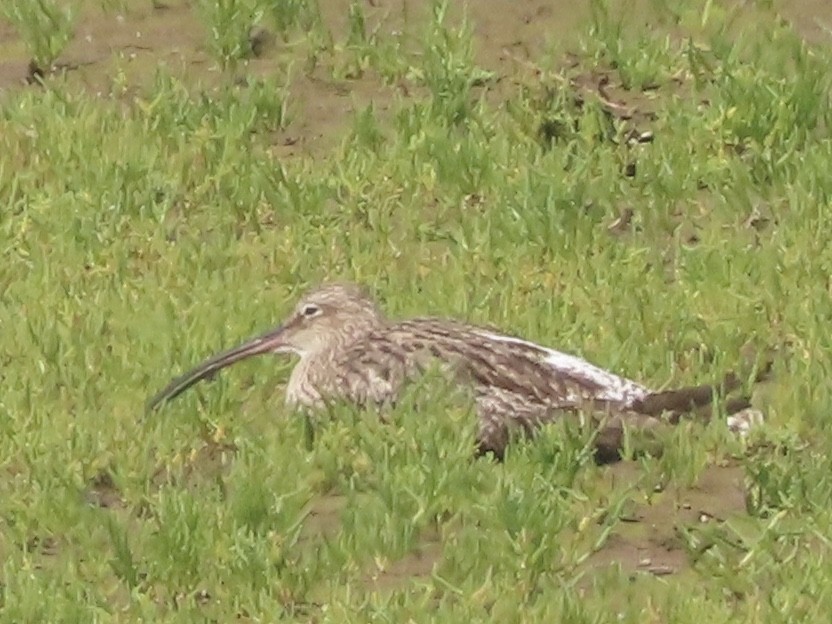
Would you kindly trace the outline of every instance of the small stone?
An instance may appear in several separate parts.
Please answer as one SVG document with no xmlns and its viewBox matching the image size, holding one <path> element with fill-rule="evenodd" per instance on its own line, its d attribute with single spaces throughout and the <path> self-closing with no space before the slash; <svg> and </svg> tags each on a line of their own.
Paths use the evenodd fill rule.
<svg viewBox="0 0 832 624">
<path fill-rule="evenodd" d="M 253 26 L 249 32 L 249 43 L 253 57 L 258 58 L 265 54 L 274 44 L 276 37 L 270 30 L 262 26 Z"/>
</svg>

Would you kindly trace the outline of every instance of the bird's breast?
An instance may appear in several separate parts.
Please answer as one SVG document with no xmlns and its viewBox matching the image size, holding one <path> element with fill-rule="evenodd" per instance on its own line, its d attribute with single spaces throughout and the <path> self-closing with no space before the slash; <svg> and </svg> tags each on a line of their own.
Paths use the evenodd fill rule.
<svg viewBox="0 0 832 624">
<path fill-rule="evenodd" d="M 287 385 L 285 400 L 287 406 L 294 407 L 307 407 L 316 408 L 322 405 L 322 395 L 314 374 L 315 370 L 314 363 L 304 357 L 293 369 Z"/>
</svg>

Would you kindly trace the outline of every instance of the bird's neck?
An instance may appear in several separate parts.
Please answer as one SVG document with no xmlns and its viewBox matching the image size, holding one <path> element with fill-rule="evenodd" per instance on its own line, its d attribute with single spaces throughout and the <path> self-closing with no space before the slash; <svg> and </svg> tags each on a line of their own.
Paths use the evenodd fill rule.
<svg viewBox="0 0 832 624">
<path fill-rule="evenodd" d="M 285 400 L 287 405 L 291 407 L 315 407 L 321 400 L 321 395 L 315 386 L 312 382 L 311 370 L 314 370 L 314 362 L 311 356 L 301 357 L 301 358 L 292 371 L 287 386 Z"/>
<path fill-rule="evenodd" d="M 383 325 L 380 318 L 378 323 L 350 327 L 350 331 L 331 338 L 326 347 L 302 354 L 298 362 L 291 373 L 286 392 L 286 403 L 291 406 L 306 407 L 319 407 L 323 405 L 324 397 L 332 394 L 333 386 L 337 384 L 340 370 L 348 359 L 350 350 L 363 342 Z"/>
<path fill-rule="evenodd" d="M 286 389 L 286 404 L 293 407 L 309 407 L 316 408 L 323 406 L 323 397 L 326 393 L 326 384 L 337 375 L 337 364 L 340 355 L 344 352 L 343 348 L 319 351 L 302 355 L 292 371 Z"/>
</svg>

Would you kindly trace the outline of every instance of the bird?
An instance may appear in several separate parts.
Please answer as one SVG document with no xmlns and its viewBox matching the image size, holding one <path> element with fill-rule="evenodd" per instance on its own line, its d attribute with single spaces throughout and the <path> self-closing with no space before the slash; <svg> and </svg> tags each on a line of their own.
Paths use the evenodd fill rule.
<svg viewBox="0 0 832 624">
<path fill-rule="evenodd" d="M 515 430 L 532 437 L 543 425 L 568 415 L 594 413 L 596 422 L 605 422 L 595 442 L 596 457 L 601 463 L 619 459 L 625 425 L 632 422 L 643 428 L 662 422 L 677 423 L 684 415 L 710 408 L 715 396 L 725 397 L 742 386 L 740 379 L 731 372 L 719 383 L 659 391 L 596 366 L 587 360 L 493 329 L 456 320 L 430 317 L 390 321 L 365 287 L 349 282 L 333 282 L 314 287 L 301 296 L 287 319 L 276 328 L 211 357 L 172 381 L 146 403 L 150 412 L 201 381 L 242 360 L 262 354 L 291 354 L 299 358 L 290 374 L 285 393 L 285 405 L 296 410 L 322 410 L 335 401 L 362 407 L 390 408 L 408 385 L 436 366 L 450 381 L 470 391 L 477 418 L 476 455 L 490 454 L 501 461 Z M 743 431 L 763 418 L 743 396 L 726 402 L 730 427 Z"/>
</svg>

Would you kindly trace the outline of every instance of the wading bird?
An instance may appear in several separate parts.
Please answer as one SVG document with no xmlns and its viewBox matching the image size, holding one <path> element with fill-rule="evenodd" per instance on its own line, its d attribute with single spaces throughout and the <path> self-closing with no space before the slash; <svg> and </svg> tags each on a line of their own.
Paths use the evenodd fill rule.
<svg viewBox="0 0 832 624">
<path fill-rule="evenodd" d="M 286 402 L 290 407 L 319 409 L 336 400 L 363 406 L 393 404 L 405 385 L 435 364 L 453 381 L 471 390 L 479 424 L 477 437 L 478 451 L 502 457 L 513 427 L 529 435 L 542 425 L 565 415 L 589 414 L 602 425 L 595 444 L 600 461 L 617 459 L 625 424 L 641 427 L 664 422 L 675 423 L 683 415 L 709 408 L 715 396 L 724 396 L 740 387 L 739 379 L 730 373 L 720 384 L 698 386 L 666 391 L 653 391 L 636 382 L 610 373 L 580 358 L 492 330 L 452 320 L 425 318 L 390 322 L 370 296 L 357 285 L 336 283 L 320 286 L 304 294 L 287 320 L 275 329 L 213 357 L 173 381 L 147 403 L 150 410 L 237 361 L 265 353 L 289 353 L 300 357 L 288 380 Z M 743 431 L 763 417 L 743 398 L 725 402 L 731 429 Z"/>
</svg>

